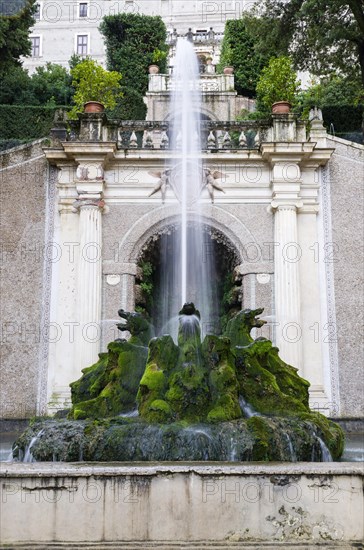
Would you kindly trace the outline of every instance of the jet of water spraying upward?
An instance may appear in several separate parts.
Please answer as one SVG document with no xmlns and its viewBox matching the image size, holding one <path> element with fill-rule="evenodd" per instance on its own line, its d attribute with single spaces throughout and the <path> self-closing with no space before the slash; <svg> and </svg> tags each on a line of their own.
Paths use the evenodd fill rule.
<svg viewBox="0 0 364 550">
<path fill-rule="evenodd" d="M 202 166 L 201 143 L 201 100 L 199 66 L 193 45 L 186 40 L 179 40 L 177 44 L 172 85 L 170 134 L 170 141 L 173 154 L 168 170 L 169 182 L 180 205 L 180 217 L 177 231 L 169 236 L 161 239 L 161 282 L 157 301 L 160 305 L 161 333 L 168 333 L 176 337 L 178 329 L 178 312 L 185 302 L 194 302 L 202 312 L 201 325 L 202 338 L 208 332 L 214 332 L 214 327 L 218 318 L 217 289 L 211 232 L 203 218 L 200 197 L 204 179 Z"/>
<path fill-rule="evenodd" d="M 201 186 L 200 149 L 200 103 L 199 80 L 199 70 L 197 58 L 192 44 L 186 40 L 179 40 L 177 44 L 173 81 L 174 92 L 172 101 L 174 116 L 172 126 L 172 147 L 180 153 L 180 160 L 178 186 L 180 192 L 181 212 L 181 305 L 187 301 L 188 275 L 187 265 L 189 248 L 187 226 L 187 215 L 188 205 L 192 200 L 197 200 Z"/>
</svg>

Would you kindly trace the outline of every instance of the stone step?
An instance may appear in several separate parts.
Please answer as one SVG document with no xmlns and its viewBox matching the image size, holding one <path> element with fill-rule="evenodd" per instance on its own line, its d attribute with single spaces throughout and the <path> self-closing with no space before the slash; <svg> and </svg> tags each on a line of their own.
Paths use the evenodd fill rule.
<svg viewBox="0 0 364 550">
<path fill-rule="evenodd" d="M 7 545 L 0 545 L 1 550 L 62 550 L 66 549 L 75 550 L 171 550 L 235 550 L 241 549 L 262 550 L 275 550 L 283 548 L 290 550 L 364 550 L 364 545 L 359 542 L 324 542 L 320 543 L 304 542 L 297 543 L 277 542 L 242 542 L 221 541 L 217 542 L 211 541 L 146 541 L 123 541 L 119 542 L 83 542 L 72 543 L 68 542 L 63 543 L 57 542 L 44 544 L 35 542 Z"/>
</svg>

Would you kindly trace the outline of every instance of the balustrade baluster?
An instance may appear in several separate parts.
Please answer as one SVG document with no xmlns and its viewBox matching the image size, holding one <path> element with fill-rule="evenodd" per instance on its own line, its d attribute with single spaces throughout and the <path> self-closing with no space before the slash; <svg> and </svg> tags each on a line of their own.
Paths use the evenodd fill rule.
<svg viewBox="0 0 364 550">
<path fill-rule="evenodd" d="M 232 145 L 232 141 L 229 132 L 226 132 L 223 138 L 223 148 L 226 149 L 230 149 Z"/>
<path fill-rule="evenodd" d="M 135 131 L 133 131 L 130 137 L 129 142 L 129 148 L 137 148 L 138 146 L 137 139 L 137 135 L 136 137 Z"/>
<path fill-rule="evenodd" d="M 169 139 L 167 133 L 165 131 L 162 133 L 160 147 L 162 149 L 168 149 L 169 147 Z"/>
<path fill-rule="evenodd" d="M 241 131 L 239 138 L 239 147 L 243 148 L 247 147 L 247 137 L 244 131 L 245 130 Z"/>
<path fill-rule="evenodd" d="M 210 132 L 207 139 L 207 145 L 208 149 L 216 149 L 217 145 L 216 144 L 216 139 L 214 134 L 211 130 Z"/>
</svg>

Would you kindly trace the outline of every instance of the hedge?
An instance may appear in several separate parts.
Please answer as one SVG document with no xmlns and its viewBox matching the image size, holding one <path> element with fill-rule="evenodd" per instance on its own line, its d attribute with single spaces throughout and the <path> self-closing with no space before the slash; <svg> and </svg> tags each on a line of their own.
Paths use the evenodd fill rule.
<svg viewBox="0 0 364 550">
<path fill-rule="evenodd" d="M 21 105 L 0 105 L 0 140 L 29 140 L 36 139 L 48 136 L 53 125 L 55 110 L 61 107 L 44 107 Z"/>
</svg>

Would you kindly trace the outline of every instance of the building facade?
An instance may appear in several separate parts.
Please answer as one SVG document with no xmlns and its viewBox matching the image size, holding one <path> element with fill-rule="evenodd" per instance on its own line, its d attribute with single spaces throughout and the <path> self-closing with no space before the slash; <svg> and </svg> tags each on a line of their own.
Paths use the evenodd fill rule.
<svg viewBox="0 0 364 550">
<path fill-rule="evenodd" d="M 57 122 L 51 139 L 12 149 L 1 155 L 2 224 L 2 327 L 1 418 L 25 418 L 67 407 L 70 400 L 69 383 L 80 377 L 81 370 L 95 362 L 107 343 L 116 338 L 117 309 L 135 310 L 140 262 L 155 242 L 178 225 L 179 202 L 169 188 L 163 203 L 159 194 L 150 196 L 157 182 L 155 175 L 178 161 L 178 153 L 169 149 L 168 136 L 170 119 L 167 75 L 150 75 L 148 95 L 148 121 L 108 121 L 103 114 L 84 115 L 68 134 L 62 121 Z M 319 112 L 313 110 L 310 131 L 292 115 L 274 115 L 271 122 L 234 122 L 238 100 L 227 75 L 205 75 L 201 77 L 203 126 L 202 161 L 205 169 L 221 171 L 224 193 L 215 193 L 214 204 L 206 190 L 202 196 L 202 213 L 206 232 L 232 254 L 235 275 L 241 283 L 242 308 L 264 307 L 267 324 L 260 334 L 273 340 L 280 349 L 281 356 L 311 382 L 311 406 L 333 417 L 359 417 L 363 415 L 362 356 L 359 339 L 363 308 L 361 288 L 363 263 L 361 238 L 363 226 L 362 198 L 363 146 L 326 135 Z M 192 206 L 188 215 L 192 227 L 196 214 Z"/>
<path fill-rule="evenodd" d="M 167 27 L 169 40 L 173 40 L 173 35 L 184 36 L 190 30 L 194 36 L 194 42 L 201 44 L 207 41 L 212 27 L 214 34 L 214 45 L 208 49 L 215 58 L 219 55 L 219 45 L 221 41 L 226 20 L 239 18 L 244 10 L 250 9 L 255 2 L 248 0 L 241 0 L 226 2 L 195 0 L 85 0 L 39 0 L 35 24 L 31 32 L 32 51 L 31 56 L 23 60 L 24 67 L 32 73 L 37 66 L 44 66 L 47 62 L 56 63 L 68 68 L 68 62 L 73 54 L 84 56 L 89 55 L 105 66 L 106 54 L 103 39 L 98 29 L 102 19 L 106 15 L 113 15 L 119 13 L 131 13 L 155 16 L 161 16 Z"/>
</svg>

